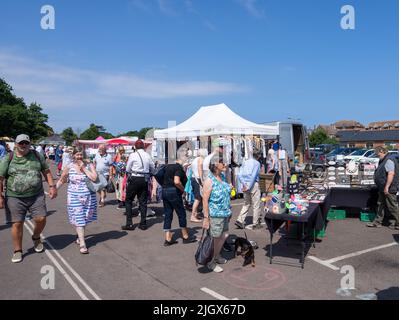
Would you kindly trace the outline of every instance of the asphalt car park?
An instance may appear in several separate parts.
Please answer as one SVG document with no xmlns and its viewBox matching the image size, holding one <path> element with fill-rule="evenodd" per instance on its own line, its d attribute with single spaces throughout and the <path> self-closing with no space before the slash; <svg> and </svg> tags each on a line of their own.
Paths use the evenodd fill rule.
<svg viewBox="0 0 399 320">
<path fill-rule="evenodd" d="M 123 211 L 117 210 L 111 194 L 107 205 L 99 210 L 99 220 L 87 227 L 87 243 L 90 255 L 81 255 L 76 245 L 73 229 L 67 222 L 66 203 L 66 189 L 62 188 L 56 200 L 47 200 L 49 213 L 48 222 L 43 234 L 46 240 L 46 252 L 38 254 L 33 252 L 30 237 L 33 222 L 25 221 L 24 240 L 24 261 L 16 265 L 11 262 L 12 248 L 9 226 L 0 225 L 0 266 L 1 282 L 0 299 L 98 299 L 159 300 L 215 300 L 236 299 L 240 300 L 319 299 L 398 299 L 399 277 L 399 232 L 390 230 L 386 227 L 370 229 L 356 215 L 339 221 L 330 221 L 327 227 L 326 236 L 307 252 L 304 270 L 295 265 L 300 257 L 301 244 L 295 239 L 296 229 L 294 224 L 287 229 L 284 225 L 274 238 L 273 252 L 276 263 L 269 264 L 268 254 L 269 246 L 269 234 L 266 228 L 253 230 L 248 225 L 245 231 L 249 239 L 254 241 L 260 246 L 255 252 L 255 266 L 242 267 L 243 259 L 223 250 L 223 254 L 229 261 L 223 266 L 224 272 L 217 274 L 195 264 L 194 255 L 198 244 L 182 244 L 180 232 L 176 232 L 179 243 L 170 247 L 163 247 L 163 210 L 161 204 L 150 204 L 156 215 L 147 219 L 149 227 L 145 232 L 138 229 L 128 232 L 120 230 L 124 220 Z M 236 236 L 245 237 L 244 230 L 235 229 L 234 222 L 242 206 L 242 199 L 232 201 L 233 216 L 230 222 L 230 244 Z M 353 267 L 354 288 L 345 287 L 345 280 L 348 275 L 347 266 Z M 201 233 L 201 225 L 188 222 L 191 232 L 199 238 Z M 178 224 L 175 216 L 172 227 L 178 230 Z M 252 219 L 249 215 L 247 223 Z M 138 223 L 137 217 L 133 223 Z"/>
</svg>

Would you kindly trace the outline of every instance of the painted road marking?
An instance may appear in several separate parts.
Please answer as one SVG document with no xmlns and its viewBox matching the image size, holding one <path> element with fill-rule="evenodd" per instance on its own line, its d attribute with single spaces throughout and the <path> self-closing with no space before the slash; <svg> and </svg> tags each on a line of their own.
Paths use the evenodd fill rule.
<svg viewBox="0 0 399 320">
<path fill-rule="evenodd" d="M 361 255 L 370 252 L 394 246 L 399 244 L 397 242 L 393 242 L 391 243 L 371 248 L 364 250 L 358 251 L 348 254 L 330 259 L 326 260 L 323 260 L 313 256 L 308 256 L 308 258 L 335 271 L 339 270 L 341 269 L 333 265 L 333 263 L 346 259 Z"/>
<path fill-rule="evenodd" d="M 390 247 L 398 244 L 397 242 L 393 242 L 391 243 L 364 250 L 355 252 L 353 253 L 342 256 L 327 260 L 326 262 L 331 263 L 333 263 L 341 260 L 346 259 L 366 253 L 382 249 Z"/>
<path fill-rule="evenodd" d="M 64 277 L 66 280 L 72 287 L 75 290 L 82 300 L 89 300 L 89 298 L 82 292 L 78 286 L 72 279 L 69 275 L 62 267 L 58 262 L 48 250 L 45 250 L 45 252 L 48 257 L 53 263 Z M 25 222 L 25 227 L 29 232 L 33 237 L 33 231 Z"/>
<path fill-rule="evenodd" d="M 83 279 L 70 265 L 61 255 L 51 244 L 49 241 L 42 237 L 43 239 L 46 243 L 61 261 L 69 270 L 76 278 L 86 289 L 93 297 L 94 299 L 98 300 L 102 300 L 94 291 Z M 27 222 L 32 228 L 33 230 L 34 226 L 31 221 L 27 221 Z M 48 253 L 47 249 L 45 252 Z"/>
<path fill-rule="evenodd" d="M 340 270 L 341 269 L 331 264 L 324 260 L 319 259 L 316 257 L 312 256 L 308 256 L 309 259 L 314 261 L 331 269 L 335 271 L 336 271 Z"/>
<path fill-rule="evenodd" d="M 238 298 L 236 298 L 230 299 L 222 295 L 221 295 L 214 291 L 208 288 L 204 287 L 200 289 L 202 290 L 200 291 L 202 291 L 210 295 L 219 300 L 238 300 Z"/>
</svg>

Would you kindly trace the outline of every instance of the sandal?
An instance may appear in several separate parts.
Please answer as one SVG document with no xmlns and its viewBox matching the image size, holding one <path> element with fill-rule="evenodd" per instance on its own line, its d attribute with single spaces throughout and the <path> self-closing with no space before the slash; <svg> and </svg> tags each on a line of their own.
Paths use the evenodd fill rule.
<svg viewBox="0 0 399 320">
<path fill-rule="evenodd" d="M 86 246 L 81 246 L 79 251 L 80 251 L 81 254 L 89 254 L 89 252 Z"/>
</svg>

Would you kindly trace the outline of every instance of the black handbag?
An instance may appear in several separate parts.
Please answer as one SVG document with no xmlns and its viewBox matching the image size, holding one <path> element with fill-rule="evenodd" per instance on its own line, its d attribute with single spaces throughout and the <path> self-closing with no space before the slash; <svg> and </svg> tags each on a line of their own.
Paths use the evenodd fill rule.
<svg viewBox="0 0 399 320">
<path fill-rule="evenodd" d="M 210 234 L 209 229 L 207 230 L 205 234 L 205 229 L 203 229 L 202 236 L 197 249 L 195 256 L 196 265 L 202 265 L 204 266 L 208 264 L 213 259 L 214 253 L 214 242 L 213 238 Z"/>
<path fill-rule="evenodd" d="M 106 189 L 107 193 L 114 193 L 115 191 L 115 187 L 113 183 L 111 178 L 110 178 L 107 185 Z"/>
</svg>

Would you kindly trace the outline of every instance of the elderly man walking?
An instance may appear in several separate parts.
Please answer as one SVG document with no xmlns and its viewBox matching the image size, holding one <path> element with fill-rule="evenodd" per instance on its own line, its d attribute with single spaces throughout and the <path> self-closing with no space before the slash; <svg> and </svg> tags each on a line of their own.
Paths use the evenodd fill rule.
<svg viewBox="0 0 399 320">
<path fill-rule="evenodd" d="M 105 145 L 100 145 L 97 153 L 94 159 L 94 163 L 96 170 L 97 174 L 102 174 L 107 180 L 108 181 L 110 176 L 112 161 L 113 163 L 111 155 L 107 153 Z M 99 204 L 100 208 L 105 206 L 106 192 L 106 188 L 103 188 L 103 189 L 99 191 L 100 201 L 99 199 Z"/>
<path fill-rule="evenodd" d="M 253 229 L 257 229 L 261 228 L 261 209 L 260 202 L 261 197 L 259 185 L 260 166 L 260 162 L 257 160 L 260 158 L 260 154 L 257 150 L 254 154 L 254 158 L 250 158 L 244 161 L 240 169 L 238 177 L 239 183 L 241 184 L 241 188 L 244 194 L 244 205 L 235 223 L 236 226 L 240 229 L 244 229 L 245 225 L 245 219 L 248 213 L 251 206 L 253 210 Z"/>
<path fill-rule="evenodd" d="M 397 197 L 397 193 L 399 190 L 399 165 L 397 161 L 393 156 L 389 155 L 388 150 L 384 147 L 376 147 L 375 152 L 380 159 L 379 164 L 374 176 L 374 180 L 379 192 L 377 218 L 371 223 L 366 224 L 369 227 L 381 227 L 386 211 L 388 211 L 392 214 L 396 221 L 391 224 L 389 228 L 399 230 L 399 209 Z"/>
<path fill-rule="evenodd" d="M 14 248 L 14 253 L 11 260 L 14 264 L 22 261 L 22 248 L 23 226 L 27 212 L 29 211 L 35 223 L 32 238 L 35 252 L 42 252 L 44 247 L 41 241 L 40 235 L 46 224 L 46 218 L 47 212 L 41 174 L 43 175 L 49 185 L 49 196 L 51 200 L 56 197 L 57 193 L 51 172 L 43 156 L 30 149 L 30 140 L 29 136 L 22 134 L 15 139 L 16 145 L 15 152 L 11 153 L 0 162 L 0 209 L 6 207 L 6 222 L 12 224 L 12 237 Z M 4 179 L 6 179 L 6 193 L 5 198 L 2 196 Z"/>
</svg>

